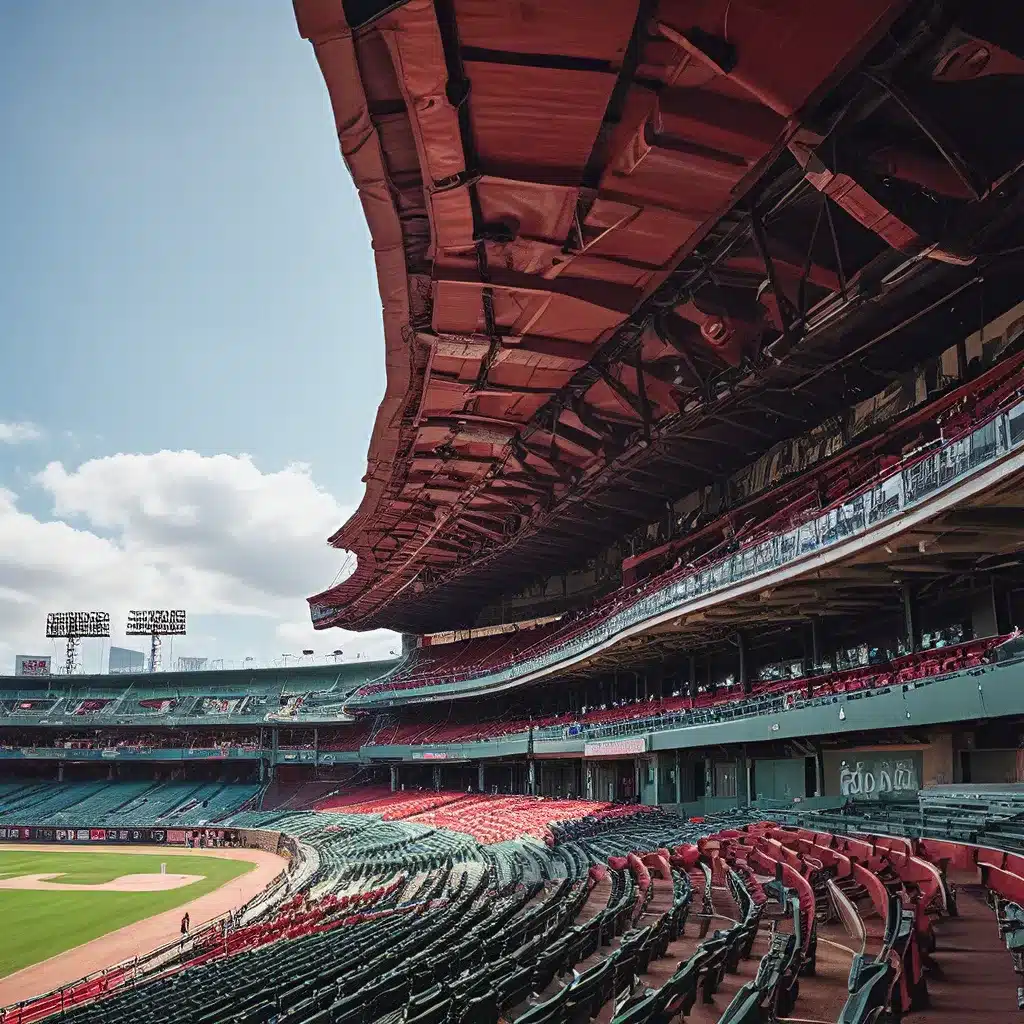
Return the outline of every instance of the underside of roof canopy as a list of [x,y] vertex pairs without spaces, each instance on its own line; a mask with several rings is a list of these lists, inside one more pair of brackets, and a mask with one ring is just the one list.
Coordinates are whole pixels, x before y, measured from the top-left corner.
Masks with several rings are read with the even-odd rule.
[[875,336],[970,281],[979,255],[998,247],[1013,225],[1024,142],[1005,131],[977,141],[979,112],[1022,98],[1024,39],[1010,37],[998,5],[872,0],[836,5],[813,0],[346,0],[294,0],[300,33],[312,42],[330,94],[343,155],[359,193],[371,232],[383,306],[387,385],[371,438],[364,501],[329,543],[357,554],[352,577],[310,600],[314,625],[421,630],[468,624],[484,600],[546,570],[555,571],[657,514],[667,500],[749,461],[776,441],[827,415],[864,373],[867,381],[915,356],[915,342],[865,351]]

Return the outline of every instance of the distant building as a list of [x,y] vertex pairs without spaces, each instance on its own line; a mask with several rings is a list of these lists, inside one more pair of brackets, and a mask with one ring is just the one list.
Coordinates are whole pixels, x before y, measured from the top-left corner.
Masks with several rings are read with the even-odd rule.
[[110,674],[140,673],[145,671],[146,657],[143,652],[112,646],[109,650],[108,670]]
[[189,672],[202,671],[207,667],[208,659],[205,657],[179,657],[177,660],[177,670],[183,672]]

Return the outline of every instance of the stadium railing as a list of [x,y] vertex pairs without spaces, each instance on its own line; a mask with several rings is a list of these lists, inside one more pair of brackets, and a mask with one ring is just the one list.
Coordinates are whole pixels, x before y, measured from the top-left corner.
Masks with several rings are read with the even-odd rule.
[[916,506],[1024,447],[1024,402],[1018,402],[1004,411],[997,412],[961,435],[924,454],[914,453],[869,485],[787,531],[765,539],[701,568],[687,568],[657,576],[631,592],[618,591],[596,611],[554,631],[540,642],[517,652],[516,658],[503,665],[476,665],[456,677],[403,680],[400,674],[357,690],[348,706],[370,705],[406,690],[416,690],[418,696],[499,685],[539,673],[563,661],[582,657],[624,632],[648,620],[824,552],[912,511]]

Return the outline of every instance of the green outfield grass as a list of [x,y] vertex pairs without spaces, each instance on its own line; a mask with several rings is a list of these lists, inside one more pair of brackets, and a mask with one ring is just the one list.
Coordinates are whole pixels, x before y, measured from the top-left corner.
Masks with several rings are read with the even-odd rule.
[[61,851],[43,852],[13,850],[0,852],[0,878],[51,873],[64,873],[55,883],[98,884],[129,874],[159,873],[161,863],[166,863],[169,873],[201,875],[203,879],[177,889],[162,892],[134,893],[69,891],[0,890],[0,978],[117,929],[174,908],[214,890],[255,867],[248,862],[200,856]]

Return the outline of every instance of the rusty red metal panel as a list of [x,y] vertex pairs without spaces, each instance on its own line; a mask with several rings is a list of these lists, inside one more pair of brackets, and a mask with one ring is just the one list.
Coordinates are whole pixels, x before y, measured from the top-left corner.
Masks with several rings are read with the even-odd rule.
[[[549,402],[746,193],[794,138],[802,110],[859,61],[905,4],[902,0],[868,0],[836,10],[815,0],[666,0],[643,4],[613,0],[410,0],[352,33],[340,0],[294,0],[299,30],[313,45],[328,89],[344,160],[356,184],[372,238],[383,310],[387,387],[371,435],[364,499],[351,519],[329,541],[356,552],[359,565],[350,580],[312,599],[319,625],[387,625],[387,605],[396,595],[422,587],[425,569],[448,570],[458,555],[494,550],[495,539],[461,520],[464,510],[512,480],[535,474],[541,481],[504,525],[506,541],[528,525],[534,510],[566,495],[567,466],[595,472],[606,455],[594,429],[568,410],[551,417]],[[671,338],[649,329],[642,334],[643,371],[629,362],[596,379],[585,395],[587,408],[616,426],[678,414],[684,384],[696,373],[685,352],[732,367],[778,320],[778,297],[751,293],[737,308],[679,305]],[[838,177],[812,181],[878,227],[885,217]],[[532,430],[566,464],[560,468],[530,454],[526,468],[512,456]],[[902,154],[888,154],[887,162],[935,182],[938,173]],[[759,257],[750,249],[738,253],[737,275]],[[905,241],[896,222],[882,232],[896,245]],[[783,269],[778,285],[789,299],[795,287]],[[832,281],[823,270],[813,279],[820,295]]]

